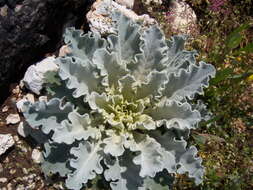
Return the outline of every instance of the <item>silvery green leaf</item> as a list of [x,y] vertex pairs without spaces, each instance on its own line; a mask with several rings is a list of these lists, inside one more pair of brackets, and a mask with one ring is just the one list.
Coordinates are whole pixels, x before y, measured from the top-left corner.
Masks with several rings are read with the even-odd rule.
[[204,171],[204,167],[201,165],[202,161],[202,159],[198,157],[196,157],[197,153],[197,151],[196,147],[192,146],[189,149],[182,154],[179,161],[180,167],[177,171],[180,174],[188,173],[189,177],[194,178],[195,180],[196,185],[199,185],[203,180]]
[[42,131],[47,134],[52,130],[53,130],[61,126],[60,123],[67,118],[68,114],[72,111],[73,111],[73,106],[71,103],[67,103],[64,105],[62,105],[62,100],[61,100],[57,98],[54,98],[49,101],[50,102],[40,101],[33,104],[29,103],[30,102],[25,103],[28,107],[24,113],[24,118],[25,116],[26,120],[31,127],[37,129],[41,126]]
[[173,60],[175,56],[179,54],[183,51],[185,42],[186,42],[187,38],[187,36],[185,35],[174,35],[176,36],[172,36],[170,40],[166,40],[166,42],[168,46],[168,55],[169,61]]
[[106,41],[102,38],[96,33],[90,33],[84,34],[84,31],[80,30],[77,30],[72,27],[67,29],[64,35],[64,40],[65,42],[71,50],[68,56],[78,57],[78,58],[86,60],[86,59],[91,60],[92,60],[94,53],[97,49],[104,48],[106,45]]
[[164,72],[160,72],[154,71],[147,76],[148,80],[140,84],[141,85],[137,87],[136,99],[140,99],[144,98],[148,96],[152,96],[154,97],[161,94],[161,91],[163,86],[166,81],[167,77],[165,76],[168,75]]
[[[169,130],[164,134],[162,136],[160,132],[150,132],[150,136],[160,143],[161,147],[165,149],[168,152],[170,152],[170,154],[175,156],[175,160],[177,164],[180,168],[176,170],[176,172],[181,173],[187,173],[188,171],[189,177],[190,177],[195,179],[195,183],[197,184],[201,183],[203,179],[204,169],[200,162],[202,162],[201,158],[197,158],[196,156],[197,152],[196,147],[192,146],[189,148],[187,148],[187,143],[185,140],[181,139],[177,140],[176,137],[177,135],[171,130]],[[166,167],[166,162],[165,165]],[[164,168],[167,169],[169,168]]]
[[105,179],[109,182],[112,189],[113,190],[139,190],[139,188],[137,188],[142,186],[143,179],[139,176],[140,168],[140,167],[135,165],[132,161],[133,160],[133,156],[131,152],[129,151],[125,151],[123,157],[119,157],[115,160],[108,162],[107,160],[105,163],[108,168],[104,172]]
[[131,139],[126,143],[126,147],[128,147],[131,151],[135,152],[139,152],[137,156],[135,157],[134,157],[133,161],[136,165],[140,165],[141,166],[140,175],[142,177],[146,177],[148,176],[153,177],[155,176],[157,172],[161,171],[163,166],[162,159],[162,150],[160,144],[153,138],[148,137],[150,136],[136,134],[134,138],[135,139]]
[[181,68],[182,69],[189,70],[189,67],[192,65],[196,65],[196,58],[197,52],[195,51],[188,51],[185,50],[181,51],[172,58],[167,64],[167,69],[168,74],[174,74],[174,75],[179,73]]
[[155,177],[154,178],[146,177],[143,181],[143,186],[137,190],[168,190],[172,188],[170,188],[173,183],[174,178],[167,172],[164,169],[164,171],[157,173]]
[[136,83],[135,85],[136,81],[135,78],[129,74],[127,74],[127,75],[123,77],[119,80],[119,84],[121,93],[126,100],[131,101],[135,100],[136,99],[135,95],[136,97]]
[[111,98],[108,97],[105,93],[101,94],[95,93],[97,92],[92,92],[90,96],[89,97],[88,102],[90,107],[94,110],[99,110],[97,111],[102,112],[102,110],[105,110],[109,112],[111,109],[109,105],[113,103],[112,102]]
[[68,174],[68,178],[66,180],[66,185],[68,188],[77,190],[81,189],[82,185],[87,183],[89,179],[93,179],[95,178],[97,174],[101,174],[103,172],[103,168],[100,163],[103,158],[103,151],[101,147],[101,142],[91,141],[93,142],[85,141],[81,141],[78,147],[72,147],[70,151],[70,153],[76,157],[75,159],[70,159],[70,166],[76,170],[72,174]]
[[205,62],[200,62],[199,66],[193,65],[189,65],[189,70],[181,69],[178,74],[176,73],[169,75],[168,83],[165,85],[165,89],[163,93],[166,96],[171,99],[180,98],[180,100],[186,97],[190,99],[193,99],[195,94],[203,94],[203,88],[208,86],[209,79],[215,75],[215,69],[212,65],[204,63]]
[[165,123],[168,129],[173,127],[181,130],[190,129],[195,127],[196,123],[200,121],[201,117],[198,111],[194,110],[194,112],[191,108],[190,104],[186,103],[188,102],[182,103],[168,100],[164,102],[155,106],[144,111],[144,113],[149,115],[150,116],[156,121],[158,122],[158,125]]
[[[50,136],[43,133],[40,129],[33,128],[32,129],[29,125],[25,120],[22,125],[23,125],[21,130],[23,131],[25,137],[27,136],[31,136],[36,142],[36,143],[40,144],[44,144],[44,143],[48,142],[48,141],[50,137]],[[19,128],[18,131],[19,133]]]
[[200,112],[201,116],[201,118],[205,121],[207,121],[211,119],[212,114],[207,108],[207,107],[202,100],[198,100],[196,104],[193,104],[192,108],[198,110]]
[[115,157],[120,156],[124,153],[124,145],[127,139],[127,135],[125,134],[115,134],[117,133],[113,130],[107,130],[106,133],[108,137],[104,138],[103,143],[105,143],[104,151],[107,155],[108,153]]
[[75,111],[74,111],[68,114],[69,121],[65,120],[60,124],[63,125],[55,130],[53,135],[52,138],[55,142],[60,143],[72,144],[75,140],[86,140],[90,137],[94,139],[98,139],[101,135],[99,129],[95,126],[91,126],[91,122],[88,114],[81,115]]
[[48,93],[48,98],[54,97],[55,98],[64,99],[64,101],[69,102],[70,102],[75,105],[79,113],[87,113],[89,112],[88,108],[88,104],[84,102],[82,97],[78,98],[73,97],[73,93],[74,89],[68,89],[66,86],[66,81],[61,81],[61,84],[59,85],[48,85],[48,88],[47,88],[49,95]]
[[117,28],[116,28],[118,33],[117,35],[113,34],[109,35],[107,38],[109,45],[109,50],[112,52],[116,52],[118,60],[121,62],[123,61],[127,62],[131,62],[134,58],[136,54],[140,52],[140,45],[139,47],[140,41],[140,33],[139,35],[140,26],[132,21],[131,19],[122,14],[118,12],[114,12],[112,16],[112,20],[117,23],[116,24]]
[[150,130],[154,130],[156,128],[156,124],[153,120],[152,117],[149,116],[145,114],[140,115],[142,116],[136,117],[136,124],[133,126],[135,126],[134,129],[137,128],[135,129]]
[[177,164],[175,155],[171,152],[166,150],[164,147],[161,152],[162,152],[162,156],[163,168],[167,170],[170,173],[176,173],[177,169]]
[[96,67],[88,60],[82,60],[76,57],[75,58],[71,57],[67,57],[65,58],[59,58],[61,63],[60,65],[59,72],[59,76],[60,76],[62,80],[67,80],[66,86],[70,89],[74,89],[73,95],[76,99],[77,98],[84,95],[85,97],[91,93],[93,91],[100,92],[101,88],[103,88],[101,84],[102,78],[101,76],[98,76],[98,71]]
[[116,53],[114,52],[109,53],[106,49],[98,49],[94,54],[93,63],[99,68],[101,72],[100,73],[101,75],[106,77],[107,86],[117,88],[118,86],[118,80],[122,77],[126,75],[127,73],[126,65],[122,62],[118,60]]
[[43,154],[44,158],[42,160],[42,169],[45,174],[48,175],[52,173],[59,173],[62,177],[67,175],[67,174],[71,172],[71,170],[67,167],[67,163],[69,159],[69,154],[70,146],[63,144],[49,143],[45,143],[44,146],[44,150]]
[[141,52],[142,53],[137,55],[137,61],[136,63],[132,65],[131,71],[132,71],[137,80],[143,81],[146,76],[147,75],[152,71],[160,71],[165,67],[164,65],[168,58],[167,55],[168,48],[166,44],[165,38],[161,30],[155,25],[154,26],[150,26],[146,31],[145,29],[141,37],[142,42],[140,46]]

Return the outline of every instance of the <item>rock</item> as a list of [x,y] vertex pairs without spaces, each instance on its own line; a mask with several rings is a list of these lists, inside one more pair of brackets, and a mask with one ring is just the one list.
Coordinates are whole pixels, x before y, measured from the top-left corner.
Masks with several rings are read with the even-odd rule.
[[16,170],[15,169],[11,169],[10,171],[10,175],[11,173],[12,175],[16,173]]
[[16,143],[20,142],[19,141],[19,138],[16,134],[13,138]]
[[14,141],[13,137],[9,134],[0,134],[0,155],[1,155],[7,151],[8,149],[14,145]]
[[134,0],[116,0],[117,3],[121,5],[126,6],[128,8],[132,9],[134,5]]
[[0,183],[4,183],[7,182],[8,179],[6,178],[0,178]]
[[168,12],[166,14],[166,19],[170,27],[172,32],[178,34],[182,34],[195,35],[199,33],[199,29],[197,23],[197,18],[195,13],[193,10],[185,1],[181,0],[176,0],[172,2],[172,5]]
[[38,149],[34,149],[32,152],[32,158],[35,163],[40,163],[41,162],[42,154]]
[[[46,53],[50,53],[55,52],[62,43],[62,35],[65,30],[65,27],[70,26],[75,26],[79,29],[83,23],[83,16],[87,7],[90,3],[90,1],[82,0],[42,0],[43,1],[35,0],[25,0],[21,3],[11,5],[15,6],[12,8],[5,6],[0,11],[3,16],[0,15],[0,92],[4,91],[7,93],[0,93],[0,103],[8,97],[8,90],[11,83],[18,82],[23,77],[26,70],[30,65],[42,59]],[[8,2],[13,2],[18,0],[8,0]]]
[[55,58],[56,57],[52,56],[44,59],[36,64],[29,67],[26,72],[24,77],[23,81],[26,87],[36,94],[40,94],[40,90],[43,88],[44,80],[45,79],[44,74],[49,71],[57,71],[58,69],[58,67],[56,63],[55,62]]
[[8,106],[4,106],[2,109],[2,112],[7,112],[9,108]]
[[97,32],[103,35],[113,33],[117,33],[115,24],[112,20],[112,12],[116,10],[122,13],[126,16],[137,22],[141,22],[143,27],[157,23],[156,22],[156,21],[148,16],[149,15],[143,15],[139,16],[134,12],[132,10],[128,9],[124,6],[120,5],[117,3],[113,1],[109,0],[97,0],[92,6],[90,11],[87,13],[86,17],[90,27],[91,31],[96,32]]
[[25,97],[27,100],[28,101],[32,103],[32,104],[35,103],[35,99],[33,94],[29,93],[25,95]]
[[27,137],[29,135],[25,133],[24,128],[24,122],[20,122],[18,127],[17,130],[18,134],[23,137]]
[[12,185],[13,184],[9,183],[7,185],[7,190],[14,190],[12,187]]
[[20,118],[18,114],[9,114],[6,119],[6,124],[18,124],[16,123],[20,122]]

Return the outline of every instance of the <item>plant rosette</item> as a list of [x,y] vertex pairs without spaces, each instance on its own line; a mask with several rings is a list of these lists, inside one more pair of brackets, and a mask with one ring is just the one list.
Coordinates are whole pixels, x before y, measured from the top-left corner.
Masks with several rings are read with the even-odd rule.
[[42,168],[46,175],[57,173],[61,176],[66,177],[66,186],[70,189],[80,189],[91,180],[95,180],[99,175],[110,184],[111,189],[120,190],[128,189],[132,190],[147,189],[168,189],[172,182],[168,179],[173,174],[179,174],[188,173],[189,177],[194,178],[196,184],[200,184],[203,179],[204,171],[201,158],[197,157],[197,149],[193,146],[188,147],[186,141],[189,135],[190,129],[194,129],[204,117],[203,105],[191,103],[196,94],[203,94],[203,88],[208,86],[209,79],[215,75],[215,70],[212,65],[201,62],[197,64],[195,59],[196,51],[184,51],[185,36],[173,36],[170,40],[166,40],[161,30],[155,25],[143,29],[136,23],[118,12],[114,12],[112,17],[116,25],[117,34],[111,34],[103,39],[99,34],[90,32],[85,34],[80,30],[69,28],[64,35],[66,43],[70,50],[66,56],[55,58],[60,70],[50,75],[47,88],[51,95],[50,101],[38,101],[33,104],[26,102],[24,115],[26,120],[33,129],[30,134],[44,146]]

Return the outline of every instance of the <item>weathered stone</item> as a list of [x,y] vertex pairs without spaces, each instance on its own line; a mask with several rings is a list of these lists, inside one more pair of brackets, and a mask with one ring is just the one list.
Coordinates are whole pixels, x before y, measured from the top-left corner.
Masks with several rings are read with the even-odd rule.
[[2,112],[7,112],[9,108],[8,106],[4,106],[2,109]]
[[128,7],[126,8],[131,8],[132,9],[134,5],[134,0],[116,0],[117,3],[121,5]]
[[0,134],[0,155],[1,155],[7,151],[8,149],[14,145],[14,141],[13,137],[9,134]]
[[197,17],[194,11],[185,1],[181,0],[174,0],[176,1],[172,1],[171,7],[166,14],[166,18],[168,23],[170,27],[172,32],[178,34],[182,34],[195,35],[199,33],[199,29],[197,23]]
[[34,149],[32,152],[32,158],[35,163],[40,163],[41,161],[42,155],[41,151],[37,150],[39,149]]
[[0,178],[0,183],[4,183],[7,182],[8,179],[6,178]]
[[17,130],[19,135],[23,137],[27,137],[29,135],[25,133],[24,128],[24,122],[20,122],[18,127]]
[[6,119],[6,124],[18,124],[16,123],[20,122],[20,118],[18,114],[9,114]]
[[55,62],[55,57],[53,56],[49,57],[48,57],[39,62],[35,65],[30,66],[27,70],[24,77],[23,81],[26,87],[36,94],[40,94],[41,89],[42,90],[44,82],[45,82],[44,79],[45,78],[44,74],[49,71],[54,71],[58,70],[58,67],[56,63]]
[[148,16],[149,15],[138,15],[133,11],[130,9],[128,9],[124,6],[120,5],[117,3],[113,1],[109,0],[97,0],[92,6],[91,10],[87,13],[86,18],[89,23],[91,31],[96,32],[97,32],[103,35],[105,34],[116,33],[116,28],[115,24],[112,20],[112,12],[116,10],[122,13],[126,16],[137,22],[137,21],[141,23],[143,27],[157,23],[156,22],[156,21]]

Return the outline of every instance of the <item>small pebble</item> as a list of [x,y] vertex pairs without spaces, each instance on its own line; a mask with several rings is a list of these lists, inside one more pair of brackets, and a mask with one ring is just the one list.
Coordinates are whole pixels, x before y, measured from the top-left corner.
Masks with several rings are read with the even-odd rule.
[[40,163],[41,162],[42,154],[38,149],[34,149],[32,152],[32,158],[35,163]]
[[2,112],[7,112],[9,108],[8,106],[4,106],[2,110]]
[[26,168],[22,168],[23,173],[26,175],[28,174],[28,172]]
[[9,148],[13,146],[15,142],[14,141],[13,136],[12,138],[11,134],[0,134],[0,155],[1,155],[6,152]]
[[15,169],[11,169],[10,172],[10,174],[15,174],[16,172],[16,170]]
[[12,185],[13,184],[9,183],[7,185],[7,190],[13,190],[12,187]]
[[34,103],[35,101],[34,95],[30,93],[28,93],[25,97],[29,102]]
[[17,130],[19,135],[23,137],[26,137],[24,130],[24,125],[23,127],[24,123],[22,122],[20,122],[18,127]]
[[3,183],[7,182],[8,179],[6,178],[0,178],[0,182]]
[[9,114],[6,119],[6,123],[9,124],[18,124],[16,123],[20,122],[20,118],[18,114]]
[[16,135],[13,137],[16,142],[20,141],[19,140],[19,137]]

